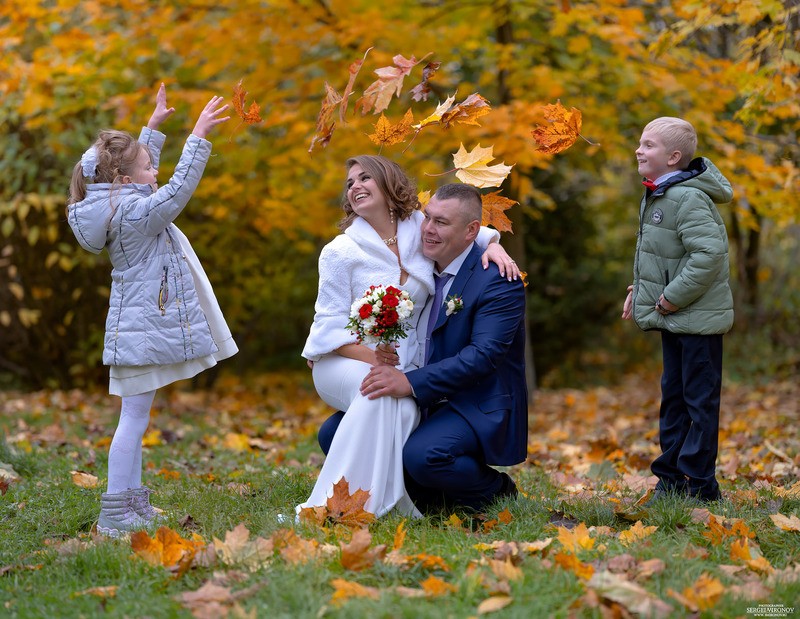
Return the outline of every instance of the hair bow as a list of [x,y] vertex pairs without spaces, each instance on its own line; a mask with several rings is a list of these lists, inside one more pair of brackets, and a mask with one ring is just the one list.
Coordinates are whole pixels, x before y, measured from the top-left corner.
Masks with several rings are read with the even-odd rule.
[[81,164],[84,177],[94,180],[97,164],[97,153],[96,149],[93,145],[81,156]]

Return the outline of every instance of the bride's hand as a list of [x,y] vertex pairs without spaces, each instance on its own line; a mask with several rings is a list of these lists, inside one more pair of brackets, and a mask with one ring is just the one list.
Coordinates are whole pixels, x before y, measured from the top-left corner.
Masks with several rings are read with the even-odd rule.
[[374,365],[380,366],[382,365],[394,367],[400,364],[399,357],[395,349],[395,344],[379,344],[376,349],[375,352],[376,361]]
[[520,276],[520,270],[516,263],[499,243],[490,243],[481,258],[483,268],[487,269],[490,261],[494,262],[498,267],[500,275],[507,278],[508,281],[517,280]]

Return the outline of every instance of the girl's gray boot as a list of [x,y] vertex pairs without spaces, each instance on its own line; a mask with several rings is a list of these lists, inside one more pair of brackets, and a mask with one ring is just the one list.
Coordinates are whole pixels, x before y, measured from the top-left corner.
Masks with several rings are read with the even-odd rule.
[[134,508],[137,514],[146,520],[151,524],[162,524],[165,520],[164,516],[159,513],[150,503],[149,498],[152,492],[150,488],[143,486],[139,488],[128,490],[132,495]]
[[98,533],[114,538],[118,537],[126,532],[146,528],[150,522],[138,514],[135,506],[136,502],[132,489],[119,493],[111,494],[105,493],[101,495],[101,510],[97,527]]

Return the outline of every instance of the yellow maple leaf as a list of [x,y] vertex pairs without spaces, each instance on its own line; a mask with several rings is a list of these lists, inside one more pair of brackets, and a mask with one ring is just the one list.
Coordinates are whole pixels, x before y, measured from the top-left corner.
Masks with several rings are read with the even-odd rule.
[[258,537],[250,540],[250,532],[244,524],[240,523],[233,530],[226,532],[224,542],[215,537],[213,540],[214,548],[218,558],[226,565],[240,565],[254,571],[258,570],[272,559],[274,548],[273,541]]
[[439,123],[441,121],[442,117],[452,106],[455,100],[455,95],[449,97],[443,102],[439,103],[437,107],[433,113],[415,125],[413,125],[413,128],[419,130],[426,126]]
[[592,565],[581,562],[575,555],[568,553],[557,553],[554,557],[555,562],[564,569],[571,571],[584,580],[589,580],[594,573],[594,568]]
[[403,545],[405,538],[406,534],[405,525],[405,519],[398,524],[395,533],[393,543],[393,550],[399,550]]
[[800,519],[795,515],[785,516],[781,514],[774,514],[769,517],[779,529],[786,531],[800,531]]
[[501,560],[493,559],[488,559],[488,564],[493,573],[499,580],[508,581],[518,581],[523,579],[523,573],[521,569],[512,563],[510,559]]
[[643,524],[640,520],[627,530],[620,533],[619,536],[619,540],[622,544],[627,546],[637,541],[645,538],[655,532],[659,528],[656,526],[643,526]]
[[187,540],[183,538],[176,532],[167,527],[163,526],[158,529],[155,536],[151,539],[146,531],[136,531],[131,534],[131,548],[135,554],[152,565],[161,565],[181,576],[191,564],[198,550],[204,548],[205,544],[202,539],[196,536],[193,540]]
[[70,472],[74,484],[83,488],[95,488],[98,483],[98,477],[84,471],[74,470]]
[[375,125],[375,132],[368,136],[372,142],[379,146],[392,145],[403,142],[411,131],[411,126],[413,122],[413,115],[411,110],[409,109],[401,121],[396,124],[392,125],[382,113],[378,121]]
[[510,172],[513,166],[507,166],[503,164],[487,165],[494,159],[493,147],[483,148],[478,144],[471,152],[467,152],[462,143],[458,152],[453,157],[457,178],[463,182],[479,188],[498,186],[503,182]]
[[437,597],[458,591],[457,587],[431,574],[427,579],[421,582],[420,585],[425,594],[430,597]]
[[482,601],[477,608],[477,614],[480,615],[491,613],[505,608],[513,602],[513,598],[508,595],[503,594],[492,596]]
[[595,540],[590,537],[588,529],[585,524],[581,522],[572,530],[565,527],[558,527],[558,540],[565,549],[571,552],[575,552],[580,549],[590,549],[594,546]]
[[365,586],[358,583],[339,578],[331,580],[331,585],[335,588],[331,600],[333,604],[338,606],[348,599],[355,597],[364,597],[376,600],[380,598],[380,593],[377,588]]
[[427,190],[418,193],[418,199],[423,208],[427,205],[430,200],[431,196],[431,190]]
[[730,556],[732,560],[748,561],[752,559],[752,558],[747,538],[742,538],[731,543],[730,552]]
[[568,110],[558,100],[556,104],[550,104],[543,106],[543,115],[550,124],[546,125],[538,125],[531,133],[537,143],[536,150],[548,154],[557,154],[572,146],[579,136],[582,122],[581,112],[574,107]]
[[463,528],[463,523],[462,519],[458,517],[454,512],[447,520],[446,524],[454,528],[461,529]]
[[725,591],[723,584],[718,579],[714,578],[707,574],[703,574],[690,586],[683,590],[683,596],[699,610],[708,610],[714,606]]
[[512,232],[512,224],[505,212],[507,210],[518,202],[499,195],[501,190],[481,195],[482,203],[482,225],[487,226],[491,225],[500,232]]

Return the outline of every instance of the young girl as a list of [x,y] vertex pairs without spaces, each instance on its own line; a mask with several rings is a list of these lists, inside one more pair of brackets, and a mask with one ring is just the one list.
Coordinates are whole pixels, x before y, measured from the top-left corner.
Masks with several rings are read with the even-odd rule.
[[178,380],[189,378],[238,352],[204,271],[186,236],[172,223],[186,205],[198,185],[211,151],[211,143],[205,139],[212,128],[230,118],[220,116],[229,107],[213,96],[202,111],[184,148],[174,174],[166,185],[158,189],[156,180],[160,152],[166,136],[155,129],[175,111],[166,105],[166,91],[163,83],[157,93],[155,110],[138,139],[122,131],[104,130],[75,166],[70,185],[67,219],[81,247],[96,254],[107,248],[113,268],[111,291],[102,362],[110,367],[110,394],[122,397],[120,420],[109,450],[107,493],[102,495],[98,532],[113,537],[151,524],[158,515],[149,502],[150,490],[141,485],[142,441],[149,422],[150,410],[157,389]]

